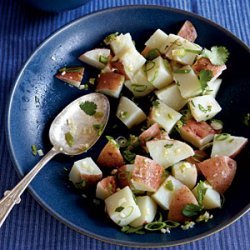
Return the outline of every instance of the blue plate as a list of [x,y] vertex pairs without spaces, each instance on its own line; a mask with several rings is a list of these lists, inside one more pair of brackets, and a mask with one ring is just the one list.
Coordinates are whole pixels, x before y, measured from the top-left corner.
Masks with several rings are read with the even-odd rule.
[[[132,6],[105,10],[83,17],[64,27],[47,39],[33,54],[24,66],[17,79],[12,92],[8,108],[7,125],[7,135],[9,147],[16,170],[21,177],[25,174],[38,162],[39,157],[34,157],[31,152],[31,145],[35,144],[46,152],[51,148],[48,137],[48,130],[52,120],[62,108],[76,98],[84,94],[84,92],[68,86],[53,77],[57,69],[66,65],[82,65],[77,59],[79,55],[85,51],[96,47],[105,36],[113,32],[130,32],[140,48],[153,31],[159,28],[168,33],[176,33],[183,22],[188,19],[194,24],[198,32],[197,43],[203,46],[223,45],[227,47],[231,53],[228,65],[228,69],[223,75],[223,84],[218,95],[218,100],[224,110],[219,116],[225,123],[225,131],[250,138],[250,129],[243,125],[242,119],[245,114],[250,112],[250,87],[249,67],[250,55],[248,47],[230,33],[212,22],[193,14],[179,10],[154,6]],[[248,210],[250,200],[249,183],[250,170],[249,165],[250,160],[249,145],[238,158],[238,170],[233,184],[226,194],[226,201],[223,208],[214,212],[214,219],[206,223],[197,224],[193,229],[186,231],[179,229],[173,230],[171,234],[151,233],[144,235],[124,234],[104,216],[104,214],[91,200],[85,199],[75,192],[69,184],[65,167],[69,169],[76,158],[61,156],[56,157],[44,168],[30,185],[29,189],[35,198],[42,206],[63,223],[79,232],[101,240],[123,245],[149,247],[167,246],[184,243],[207,236],[223,228],[233,222]],[[103,142],[99,142],[89,153],[94,159]],[[90,72],[88,67],[85,71]]]

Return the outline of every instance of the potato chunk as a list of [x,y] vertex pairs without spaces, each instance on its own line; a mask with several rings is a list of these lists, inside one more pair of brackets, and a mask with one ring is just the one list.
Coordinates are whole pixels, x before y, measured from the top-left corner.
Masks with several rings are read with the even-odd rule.
[[113,176],[109,176],[102,179],[102,180],[98,182],[96,189],[96,197],[100,199],[104,200],[111,195],[116,192],[117,185],[116,182],[116,178]]
[[179,31],[178,31],[177,35],[182,37],[186,39],[191,42],[194,42],[195,41],[197,37],[197,33],[195,28],[193,24],[189,21],[187,19],[183,25]]

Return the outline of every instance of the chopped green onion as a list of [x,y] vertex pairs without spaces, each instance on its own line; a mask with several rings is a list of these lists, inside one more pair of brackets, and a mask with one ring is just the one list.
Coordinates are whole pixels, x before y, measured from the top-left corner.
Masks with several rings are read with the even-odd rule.
[[31,145],[32,154],[35,156],[37,155],[37,146],[33,144],[34,145]]
[[58,70],[60,73],[66,72],[68,73],[79,72],[80,73],[83,69],[83,67],[70,67],[66,68],[68,67],[64,67]]
[[190,101],[193,107],[195,107],[195,105],[192,99],[191,101]]
[[118,115],[120,119],[125,119],[127,117],[128,113],[127,111],[120,111]]
[[97,130],[97,134],[100,135],[102,134],[104,127],[104,125],[102,124],[93,124],[93,128]]
[[202,206],[203,204],[204,197],[206,193],[207,189],[205,186],[203,181],[200,181],[197,186],[197,194],[198,198],[197,199],[199,206]]
[[185,51],[190,53],[199,54],[203,51],[200,50],[196,50],[190,49],[185,49]]
[[157,108],[157,106],[158,108],[160,104],[159,100],[156,100],[152,102],[152,105]]
[[223,133],[215,136],[215,141],[223,141],[229,138],[231,135],[227,133]]
[[153,83],[155,81],[158,76],[159,72],[157,69],[154,73],[154,74],[153,78],[148,82]]
[[212,106],[210,105],[207,106],[207,109],[206,109],[200,104],[198,104],[198,107],[202,112],[207,113],[207,112],[211,112],[212,108]]
[[120,206],[116,208],[115,211],[116,212],[120,212],[125,208],[121,206]]
[[66,132],[68,133],[65,133],[65,139],[67,143],[69,146],[70,147],[72,147],[74,143],[74,139],[71,133],[70,132]]
[[108,45],[113,41],[115,40],[119,33],[118,32],[114,32],[116,33],[113,33],[104,38],[104,40],[103,40],[106,45]]
[[126,161],[130,163],[134,163],[134,160],[136,156],[136,154],[127,149],[125,151],[124,149],[123,155]]
[[119,136],[116,140],[116,141],[119,145],[122,149],[123,148],[127,146],[128,146],[128,141],[125,137],[121,136]]
[[89,83],[93,85],[95,84],[95,78],[89,78]]
[[168,149],[166,148],[169,148],[173,147],[173,144],[165,144],[164,147],[164,148]]
[[164,222],[157,221],[153,222],[146,224],[144,228],[147,230],[151,231],[155,231],[160,230],[165,227],[166,227],[166,223]]
[[169,220],[165,220],[167,221],[163,221],[165,222],[167,227],[170,228],[175,228],[179,226],[181,224],[178,222],[173,221]]
[[128,226],[123,226],[121,229],[122,232],[130,234],[131,233],[142,234],[146,233],[142,230],[143,228],[143,226],[135,227],[131,227],[127,225]]
[[159,56],[160,55],[160,51],[156,48],[151,50],[150,50],[147,55],[146,57],[148,60],[152,60]]
[[108,62],[108,57],[101,55],[100,54],[99,61],[100,62],[104,64],[107,64]]
[[169,179],[165,185],[165,188],[170,191],[173,191],[174,190],[174,186],[172,181],[170,180]]
[[129,206],[121,210],[120,214],[118,215],[123,219],[128,218],[133,212],[134,211],[134,207],[133,206]]
[[154,68],[156,63],[152,61],[147,61],[145,65],[145,71],[144,69],[145,72],[149,71]]
[[143,92],[147,89],[147,85],[136,84],[132,84],[131,86],[134,92]]

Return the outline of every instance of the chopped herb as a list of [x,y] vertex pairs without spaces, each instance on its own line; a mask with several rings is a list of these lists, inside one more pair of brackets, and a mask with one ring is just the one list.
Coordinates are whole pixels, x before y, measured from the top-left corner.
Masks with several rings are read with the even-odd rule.
[[168,118],[172,120],[173,119],[173,115],[169,113],[167,114]]
[[127,111],[120,111],[118,115],[120,119],[125,119],[127,117],[128,113]]
[[165,227],[166,227],[166,223],[164,222],[156,221],[154,222],[153,222],[146,224],[144,228],[149,231],[156,231],[160,230]]
[[244,115],[243,120],[243,124],[249,127],[250,125],[250,113],[248,113]]
[[84,188],[86,185],[86,181],[85,180],[81,180],[81,181],[74,184],[75,188],[80,189]]
[[97,130],[97,134],[100,135],[102,134],[104,127],[104,125],[102,124],[95,124],[94,123],[93,128]]
[[214,215],[210,215],[206,210],[205,213],[200,215],[196,220],[196,222],[202,222],[202,221],[206,222],[214,217],[212,216]]
[[89,83],[93,85],[95,84],[95,80],[97,79],[94,78],[89,78]]
[[172,181],[170,180],[169,179],[165,185],[165,188],[170,191],[173,191],[174,190],[174,186]]
[[195,105],[192,99],[190,102],[191,103],[194,108],[195,106]]
[[200,50],[196,50],[190,49],[185,49],[185,51],[190,53],[199,54],[203,51]]
[[178,69],[174,71],[174,73],[179,74],[187,74],[191,72],[191,70],[189,69]]
[[172,220],[169,220],[165,221],[167,227],[170,228],[175,228],[179,226],[181,224],[179,222],[171,221]]
[[70,132],[66,132],[68,133],[65,133],[65,139],[67,143],[70,147],[72,147],[74,143],[74,139],[71,133]]
[[151,83],[155,81],[158,76],[159,71],[157,69],[154,73],[154,74],[153,78],[149,81]]
[[115,211],[116,212],[120,212],[125,208],[121,206],[120,206],[116,208]]
[[104,38],[104,40],[103,40],[106,45],[108,45],[113,41],[115,40],[119,33],[118,32],[114,32],[116,33],[113,33]]
[[215,136],[215,141],[223,141],[229,138],[231,135],[227,133],[223,133]]
[[121,229],[122,232],[130,234],[131,233],[142,234],[146,233],[143,231],[143,226],[135,227],[131,227],[127,225],[128,226],[123,226]]
[[143,92],[147,89],[147,85],[136,84],[132,84],[131,86],[134,92]]
[[217,65],[220,66],[226,63],[228,59],[229,55],[229,52],[227,48],[223,46],[214,46],[210,49],[212,50],[204,49],[201,55],[209,59],[213,65]]
[[208,85],[206,84],[212,79],[213,75],[212,71],[208,70],[201,70],[199,73],[199,79],[202,91],[203,92],[205,91]]
[[169,148],[173,147],[173,144],[165,144],[164,147],[164,148],[168,149],[166,148]]
[[86,101],[82,103],[80,103],[79,107],[80,105],[80,107],[87,115],[92,116],[96,113],[97,106],[94,102]]
[[202,207],[198,205],[192,204],[193,203],[185,205],[182,211],[182,214],[187,217],[191,217],[198,216],[201,211],[202,211]]
[[104,64],[107,64],[108,62],[108,57],[101,55],[100,54],[99,61],[100,62]]
[[183,57],[186,55],[186,52],[184,48],[180,48],[178,49],[173,49],[172,52],[172,56],[176,56]]
[[116,140],[116,141],[119,145],[122,149],[123,148],[127,146],[128,146],[128,141],[125,137],[121,136],[119,136]]
[[32,154],[35,156],[37,155],[37,146],[33,144],[34,145],[31,145]]
[[130,163],[134,163],[134,160],[136,156],[136,154],[127,149],[123,151],[123,155],[126,161]]
[[203,205],[204,196],[205,196],[207,189],[205,186],[203,181],[200,181],[197,186],[197,196],[198,196],[197,200],[200,207]]
[[134,207],[133,206],[129,206],[123,209],[122,210],[119,215],[119,217],[121,217],[123,219],[127,218],[133,213],[134,209]]
[[82,72],[83,68],[84,67],[64,67],[58,70],[60,73],[66,72],[67,73],[80,72],[78,73]]
[[145,65],[145,67],[144,71],[147,72],[154,68],[156,63],[153,61],[147,61]]
[[200,104],[198,104],[198,107],[201,111],[205,113],[210,112],[211,112],[212,106],[210,105],[207,106],[207,109],[206,109]]
[[231,143],[235,140],[232,138],[227,142]]
[[179,166],[179,167],[181,171],[181,173],[184,173],[185,167],[186,169],[186,164],[184,163]]
[[181,225],[181,227],[183,230],[187,230],[194,227],[195,223],[194,221],[186,221],[184,225]]
[[118,144],[113,137],[109,136],[106,136],[106,139],[110,142],[114,144],[118,149],[119,147],[119,145]]
[[157,106],[158,108],[160,104],[159,100],[156,100],[152,102],[152,105],[157,108]]
[[180,86],[180,85],[179,81],[176,81],[176,84],[179,88]]
[[156,48],[157,49],[153,49],[149,51],[146,57],[148,60],[152,60],[159,56],[160,56],[160,51]]

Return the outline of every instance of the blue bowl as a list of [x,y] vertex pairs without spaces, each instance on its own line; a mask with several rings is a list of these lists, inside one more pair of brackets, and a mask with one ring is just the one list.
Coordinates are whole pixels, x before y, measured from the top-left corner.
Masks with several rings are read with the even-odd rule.
[[[223,84],[218,95],[218,100],[223,109],[219,117],[225,122],[225,131],[250,138],[249,128],[245,127],[241,121],[244,114],[250,112],[250,82],[248,62],[250,61],[250,55],[249,48],[229,32],[214,23],[196,15],[180,10],[154,6],[127,6],[125,7],[104,10],[81,18],[62,28],[41,44],[25,64],[18,77],[13,88],[7,112],[7,138],[13,162],[18,173],[21,177],[25,174],[40,160],[31,154],[31,144],[43,148],[46,153],[51,147],[48,137],[48,132],[51,122],[61,109],[73,100],[86,93],[75,88],[71,88],[53,77],[57,69],[66,65],[82,65],[77,59],[79,55],[85,51],[96,47],[105,36],[113,32],[130,32],[139,47],[143,47],[143,43],[157,27],[168,33],[175,33],[187,18],[194,24],[198,32],[197,43],[205,47],[216,45],[225,45],[231,53],[228,63],[228,69],[223,75]],[[143,247],[153,247],[168,246],[185,243],[202,238],[220,230],[233,222],[249,210],[250,202],[249,182],[250,170],[248,166],[250,161],[249,144],[238,158],[238,170],[233,184],[226,194],[226,201],[223,208],[214,211],[214,219],[206,223],[199,223],[192,229],[185,231],[179,229],[173,230],[171,234],[151,233],[144,235],[129,235],[121,232],[90,199],[85,199],[75,192],[69,184],[67,174],[63,168],[70,168],[77,157],[58,156],[53,160],[42,170],[28,188],[34,197],[42,206],[59,220],[79,232],[98,239],[116,244]],[[100,140],[86,155],[96,158],[104,142]],[[86,72],[92,73],[91,69],[86,66]]]

